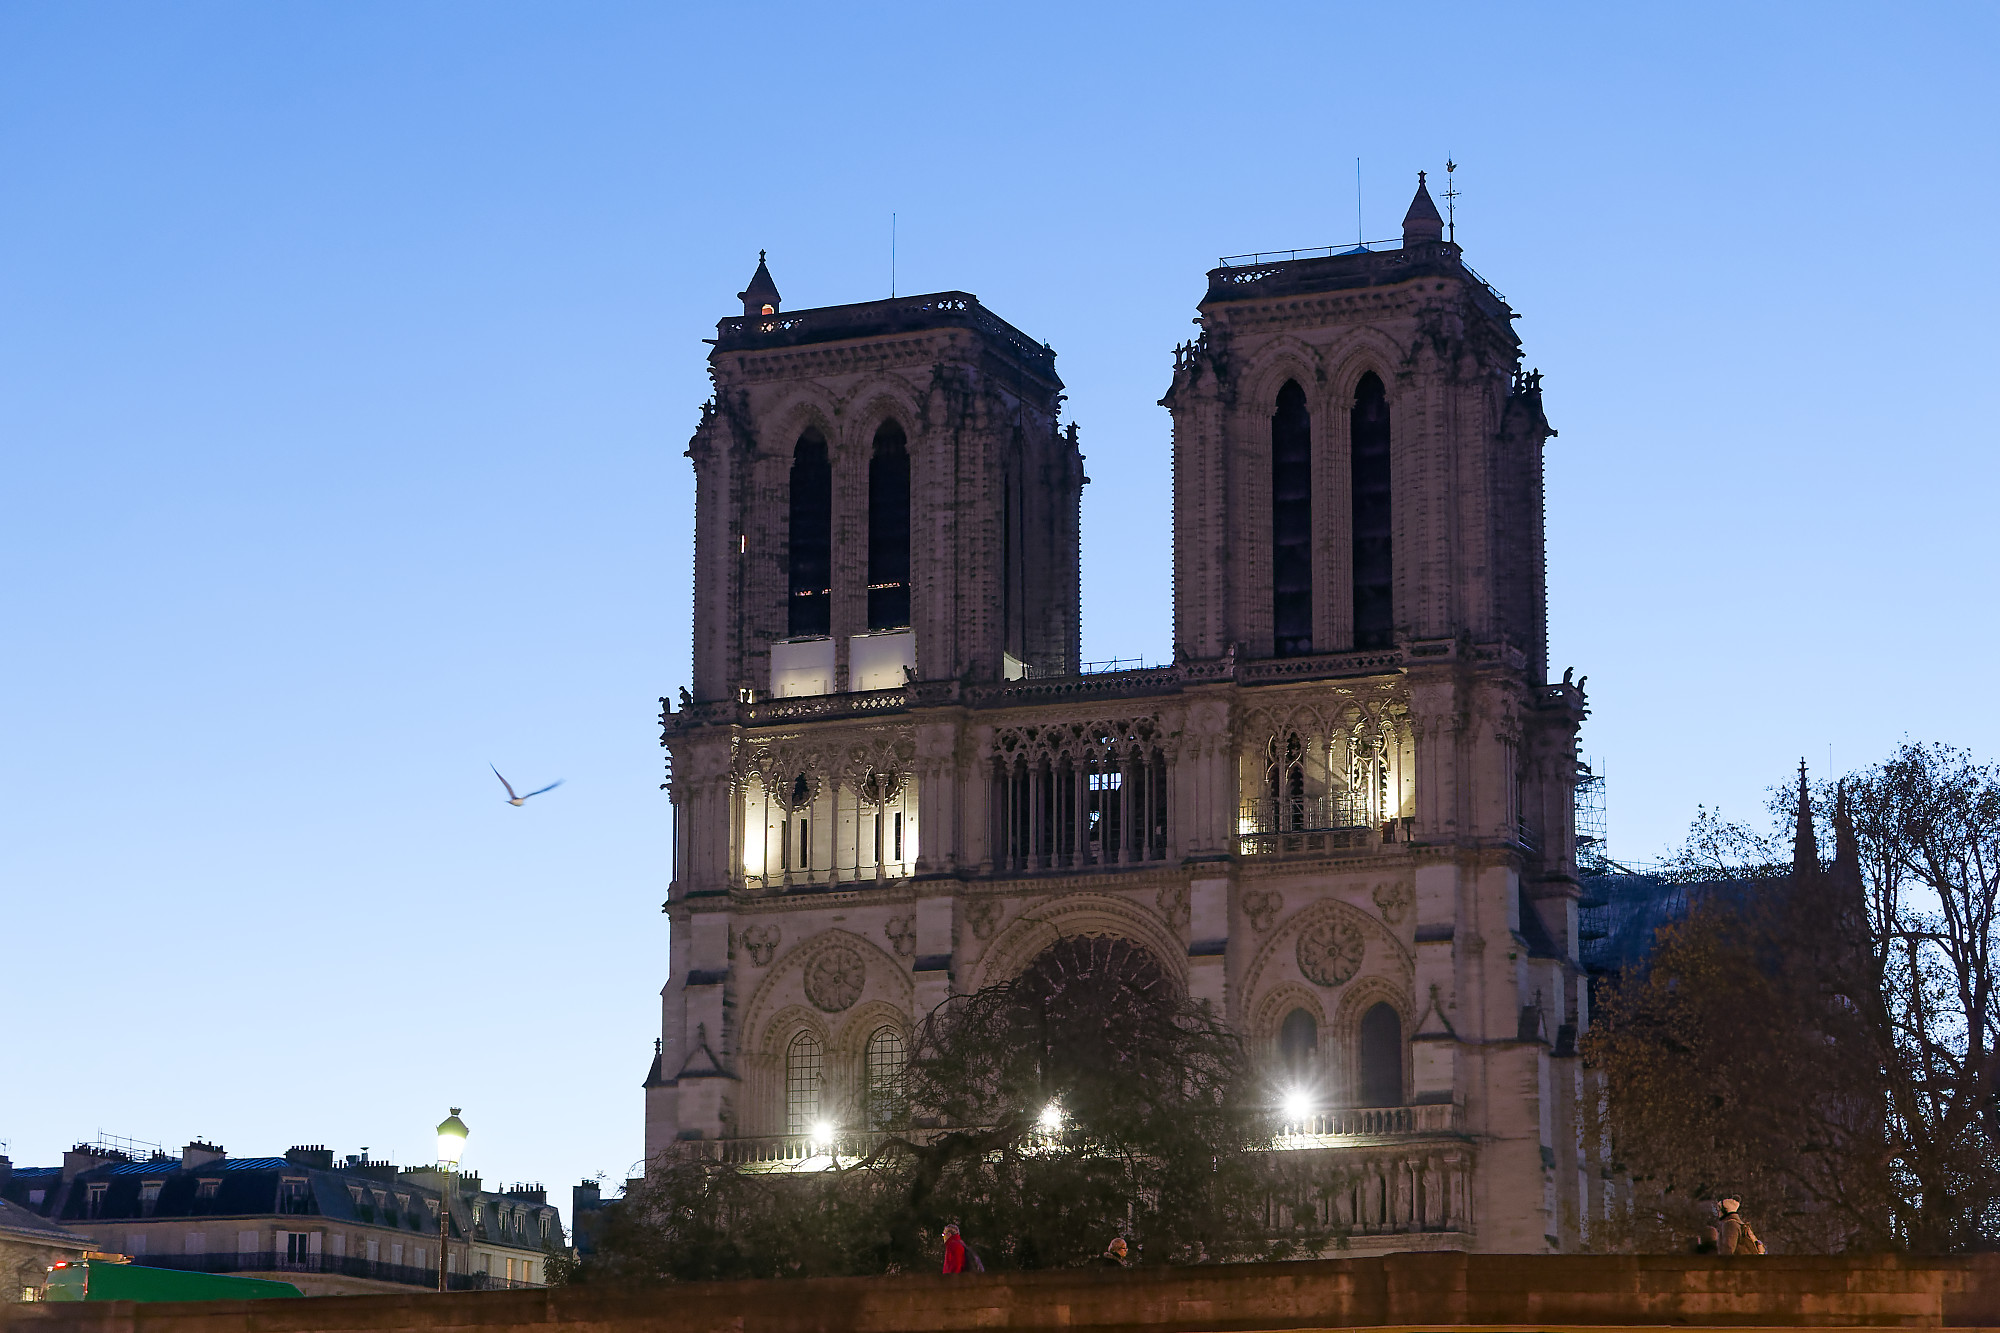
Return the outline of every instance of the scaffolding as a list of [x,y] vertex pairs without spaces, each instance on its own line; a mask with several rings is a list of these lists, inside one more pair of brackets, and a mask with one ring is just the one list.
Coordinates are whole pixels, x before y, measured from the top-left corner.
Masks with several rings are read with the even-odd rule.
[[1573,794],[1573,805],[1577,868],[1581,875],[1609,874],[1613,866],[1608,855],[1605,775],[1601,767],[1579,760]]

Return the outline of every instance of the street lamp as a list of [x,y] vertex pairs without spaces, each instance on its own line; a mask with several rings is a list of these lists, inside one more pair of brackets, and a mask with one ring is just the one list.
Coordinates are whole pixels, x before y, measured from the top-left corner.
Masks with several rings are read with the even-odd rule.
[[451,1107],[449,1116],[437,1126],[437,1159],[442,1169],[439,1214],[438,1290],[441,1294],[447,1290],[447,1260],[451,1178],[462,1156],[470,1132],[459,1116],[460,1107]]

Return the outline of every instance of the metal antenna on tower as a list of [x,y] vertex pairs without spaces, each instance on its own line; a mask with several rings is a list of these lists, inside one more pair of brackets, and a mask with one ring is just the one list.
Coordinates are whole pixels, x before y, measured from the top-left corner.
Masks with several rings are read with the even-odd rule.
[[1357,247],[1365,247],[1365,243],[1362,218],[1361,167],[1361,158],[1357,155],[1356,164],[1356,195],[1357,217]]
[[896,277],[896,227],[897,217],[896,213],[892,211],[892,300],[896,295],[897,282]]
[[1455,243],[1455,200],[1459,194],[1455,187],[1455,175],[1456,163],[1447,157],[1447,186],[1443,193],[1447,203],[1448,239]]

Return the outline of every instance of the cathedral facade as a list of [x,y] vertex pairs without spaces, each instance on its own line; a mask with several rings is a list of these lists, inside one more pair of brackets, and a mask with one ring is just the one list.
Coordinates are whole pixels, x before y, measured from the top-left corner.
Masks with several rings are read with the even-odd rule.
[[696,1150],[746,1162],[802,1159],[816,1135],[865,1133],[884,1105],[917,1021],[949,996],[1014,976],[1065,936],[1113,936],[1141,947],[1239,1029],[1287,1100],[1288,1144],[1319,1153],[1344,1184],[1335,1210],[1355,1249],[1574,1250],[1611,1207],[1593,1088],[1575,1053],[1589,1005],[1578,957],[1573,787],[1582,690],[1547,678],[1540,376],[1523,373],[1510,307],[1464,263],[1420,180],[1399,248],[1298,254],[1216,267],[1162,403],[1172,415],[1174,659],[1170,666],[1085,673],[1079,658],[1079,509],[1084,466],[1050,350],[958,292],[789,312],[761,259],[738,316],[721,321],[710,358],[714,392],[688,449],[697,474],[693,682],[664,717],[675,822],[670,966],[658,1053],[646,1083],[647,1155]]

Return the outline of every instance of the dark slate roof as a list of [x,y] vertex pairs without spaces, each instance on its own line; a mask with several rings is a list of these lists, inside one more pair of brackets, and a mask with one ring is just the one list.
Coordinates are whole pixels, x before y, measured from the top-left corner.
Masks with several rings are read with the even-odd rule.
[[[185,1169],[178,1159],[108,1163],[61,1181],[61,1168],[18,1168],[0,1189],[0,1196],[29,1215],[51,1222],[98,1222],[148,1219],[309,1216],[433,1235],[438,1222],[429,1205],[439,1191],[377,1163],[373,1173],[300,1165],[281,1157],[219,1158]],[[553,1206],[487,1191],[452,1199],[452,1234],[457,1238],[476,1225],[478,1239],[494,1244],[536,1249],[541,1246],[539,1216],[550,1214],[552,1231],[561,1229]],[[495,1207],[524,1211],[530,1218],[525,1234],[494,1234]],[[287,1181],[305,1182],[303,1196],[293,1200],[283,1188]],[[160,1183],[157,1199],[144,1200],[141,1188],[151,1181]],[[95,1210],[90,1206],[91,1185],[103,1185]],[[29,1203],[30,1187],[46,1191],[40,1204]],[[216,1181],[212,1195],[201,1194],[202,1180]]]

